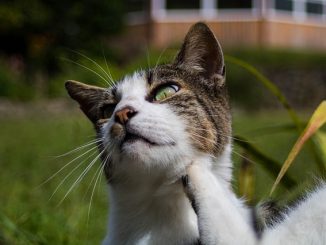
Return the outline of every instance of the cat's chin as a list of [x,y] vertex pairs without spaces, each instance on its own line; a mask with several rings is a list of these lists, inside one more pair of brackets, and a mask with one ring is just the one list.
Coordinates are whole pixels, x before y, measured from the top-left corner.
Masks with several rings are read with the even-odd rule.
[[128,140],[122,143],[120,147],[121,148],[121,152],[125,155],[136,156],[146,154],[146,152],[151,150],[152,148],[156,147],[160,147],[160,145],[157,145],[145,140],[141,138],[136,138],[138,139],[134,139]]
[[160,145],[147,139],[146,138],[131,134],[127,134],[124,141],[121,144],[120,148],[121,148],[124,153],[125,149],[132,148],[142,148],[146,147],[149,148],[157,146],[159,146]]
[[166,167],[172,163],[178,162],[180,158],[180,152],[176,146],[172,144],[153,144],[145,140],[138,139],[136,140],[129,140],[122,144],[120,150],[119,156],[126,162],[128,162],[133,165],[135,164],[140,167],[144,167],[146,168],[155,166],[159,168]]

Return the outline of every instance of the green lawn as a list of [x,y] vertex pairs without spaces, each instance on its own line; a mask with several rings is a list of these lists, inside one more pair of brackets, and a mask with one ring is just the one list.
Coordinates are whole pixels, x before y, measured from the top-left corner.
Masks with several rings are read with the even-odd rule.
[[[0,244],[43,244],[50,245],[67,244],[72,245],[99,244],[105,233],[107,218],[107,198],[105,181],[102,177],[94,190],[94,177],[100,164],[96,164],[76,188],[62,201],[71,186],[91,159],[87,161],[74,171],[59,188],[56,193],[54,193],[61,182],[80,163],[79,159],[68,166],[46,183],[41,185],[46,180],[72,159],[86,150],[82,150],[66,156],[60,157],[55,156],[65,153],[93,139],[94,133],[91,125],[81,113],[75,107],[74,111],[65,113],[35,112],[27,113],[23,115],[4,117],[0,117],[0,163],[1,167],[0,178]],[[234,134],[246,136],[254,145],[281,162],[285,159],[297,136],[296,131],[275,132],[268,134],[266,130],[257,130],[262,128],[276,126],[290,121],[285,113],[270,112],[260,114],[247,114],[243,113],[234,115]],[[311,179],[313,174],[316,170],[314,165],[309,163],[310,155],[306,150],[301,153],[299,158],[290,170],[290,174],[297,180],[302,183],[307,179]],[[254,195],[253,199],[257,201],[262,197],[266,197],[271,187],[273,178],[259,167],[255,167]],[[237,154],[244,154],[241,149],[235,146],[235,168],[239,166],[241,161]],[[281,188],[279,192],[281,198],[288,194]]]

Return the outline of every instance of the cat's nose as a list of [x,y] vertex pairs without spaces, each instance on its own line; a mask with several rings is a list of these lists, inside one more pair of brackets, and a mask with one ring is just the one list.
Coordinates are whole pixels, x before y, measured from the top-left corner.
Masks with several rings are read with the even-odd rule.
[[131,118],[137,114],[137,111],[132,107],[130,105],[119,110],[115,113],[115,122],[119,123],[123,125],[125,125]]

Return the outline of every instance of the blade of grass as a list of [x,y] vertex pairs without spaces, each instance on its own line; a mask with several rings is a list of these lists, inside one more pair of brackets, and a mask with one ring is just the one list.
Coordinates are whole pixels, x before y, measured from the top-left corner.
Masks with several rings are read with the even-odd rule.
[[226,61],[237,65],[245,69],[251,73],[253,75],[271,92],[278,100],[288,112],[288,113],[298,129],[301,131],[302,130],[302,126],[301,122],[299,118],[288,102],[286,98],[276,85],[260,72],[253,66],[250,64],[240,59],[230,56],[226,55],[225,58]]
[[323,101],[317,108],[313,114],[308,124],[305,129],[302,133],[292,149],[282,167],[281,171],[280,171],[276,180],[274,183],[270,193],[270,195],[272,194],[286,172],[293,162],[293,161],[297,155],[300,151],[306,141],[326,122],[326,101]]
[[36,237],[30,233],[29,233],[26,231],[21,230],[16,224],[5,215],[4,214],[0,212],[0,223],[3,228],[4,229],[13,234],[15,234],[16,238],[24,242],[24,244],[34,244],[35,241],[37,241]]
[[[245,150],[247,154],[249,154],[269,173],[275,178],[276,178],[281,169],[281,163],[280,163],[266,155],[258,149],[255,146],[248,142],[248,140],[243,137],[239,136],[235,136],[238,140],[234,141],[235,145],[236,144]],[[297,185],[296,181],[289,176],[285,174],[282,184],[285,188],[290,189],[295,186]]]
[[[256,68],[250,64],[240,59],[230,56],[226,55],[225,58],[226,61],[237,65],[243,68],[249,72],[269,90],[278,100],[287,111],[290,117],[298,130],[299,134],[303,129],[303,125],[296,113],[292,108],[288,102],[286,98],[276,85],[260,72]],[[326,161],[320,157],[320,152],[315,140],[311,140],[313,141],[309,145],[310,149],[315,159],[316,164],[319,169],[320,173],[323,174],[326,172]]]
[[[254,192],[254,183],[255,179],[253,164],[252,162],[248,160],[250,158],[246,157],[242,159],[239,172],[238,179],[239,192],[240,196],[245,197],[246,202],[250,204],[253,204]],[[245,152],[243,155],[247,155]]]
[[316,138],[319,143],[321,151],[323,152],[323,156],[326,161],[326,133],[321,131],[318,131],[316,134]]

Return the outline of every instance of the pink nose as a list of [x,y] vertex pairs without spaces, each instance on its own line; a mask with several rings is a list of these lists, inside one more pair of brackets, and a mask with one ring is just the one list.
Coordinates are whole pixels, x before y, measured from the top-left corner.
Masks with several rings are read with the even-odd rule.
[[121,124],[124,125],[135,115],[136,115],[137,111],[132,107],[128,106],[120,110],[115,113],[115,120],[116,122]]

